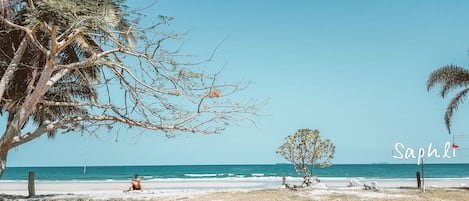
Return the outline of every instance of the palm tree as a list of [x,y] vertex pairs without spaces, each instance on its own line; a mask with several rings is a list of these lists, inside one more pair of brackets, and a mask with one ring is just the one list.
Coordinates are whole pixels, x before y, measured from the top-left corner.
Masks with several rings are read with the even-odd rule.
[[448,94],[448,93],[458,88],[462,88],[451,100],[446,110],[444,120],[449,134],[451,134],[451,122],[453,114],[460,104],[464,102],[464,98],[465,98],[469,90],[469,70],[453,64],[450,64],[439,68],[431,73],[427,81],[427,90],[431,90],[435,85],[441,85],[440,95],[444,99]]
[[[101,45],[114,30],[120,37],[124,36],[130,44],[133,39],[131,34],[118,34],[128,32],[130,26],[123,14],[119,5],[109,0],[68,1],[64,0],[45,0],[34,2],[33,9],[26,7],[23,1],[11,1],[9,16],[4,17],[17,24],[26,26],[39,21],[58,24],[58,31],[64,35],[69,33],[75,28],[85,27],[90,30],[77,37],[76,41],[64,49],[60,56],[60,64],[67,64],[77,62],[102,51]],[[33,71],[40,72],[45,60],[44,56],[33,45],[29,45],[21,60],[19,67],[15,72],[11,82],[0,102],[1,111],[8,111],[9,119],[13,117],[23,101],[30,82],[34,82]],[[97,99],[96,90],[92,83],[99,81],[99,75],[101,71],[101,66],[91,66],[93,67],[74,70],[50,89],[45,96],[45,100],[52,102],[72,102],[76,98],[90,102]],[[31,118],[36,124],[40,125],[46,120],[53,121],[65,116],[85,114],[87,112],[78,106],[60,106],[48,105],[39,103]],[[0,75],[4,75],[6,67],[15,53],[15,47],[19,46],[25,34],[19,30],[0,33],[0,40],[5,42],[0,43]],[[39,30],[35,35],[41,43],[46,46],[50,40],[49,36]],[[1,24],[2,28],[6,30],[5,24]],[[53,137],[54,132],[48,135]]]
[[[56,64],[66,64],[75,63],[87,59],[92,55],[102,52],[104,42],[110,39],[119,39],[128,45],[134,42],[133,35],[120,5],[120,1],[102,0],[85,0],[81,1],[65,0],[39,0],[35,1],[25,0],[1,1],[0,12],[1,16],[0,28],[5,31],[0,32],[0,77],[4,78],[12,60],[16,55],[19,59],[18,65],[13,68],[14,73],[9,80],[5,91],[0,98],[0,114],[8,112],[8,126],[19,111],[27,95],[34,90],[35,84],[38,80],[48,58],[32,42],[23,39],[29,37],[21,30],[10,28],[6,21],[25,27],[32,27],[43,24],[55,26],[59,37],[67,37],[74,34],[76,30],[80,30],[80,34],[75,35],[73,41],[60,52],[55,60]],[[40,127],[45,121],[52,121],[69,116],[79,116],[87,113],[87,109],[71,104],[65,105],[46,104],[51,102],[62,103],[74,103],[78,100],[90,103],[97,99],[96,84],[100,80],[101,66],[96,65],[86,68],[73,69],[60,80],[50,87],[28,118]],[[5,168],[8,150],[12,148],[11,139],[15,136],[3,134],[0,138],[0,178]],[[36,42],[45,47],[50,47],[52,37],[44,28],[35,30],[34,35]],[[26,41],[25,51],[18,53],[18,48],[23,41]],[[53,137],[56,131],[49,131],[48,136]]]

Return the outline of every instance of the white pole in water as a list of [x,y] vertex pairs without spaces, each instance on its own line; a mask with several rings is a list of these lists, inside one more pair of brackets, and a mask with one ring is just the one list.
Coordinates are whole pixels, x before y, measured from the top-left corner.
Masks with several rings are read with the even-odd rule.
[[85,159],[84,164],[83,174],[86,175],[86,161]]

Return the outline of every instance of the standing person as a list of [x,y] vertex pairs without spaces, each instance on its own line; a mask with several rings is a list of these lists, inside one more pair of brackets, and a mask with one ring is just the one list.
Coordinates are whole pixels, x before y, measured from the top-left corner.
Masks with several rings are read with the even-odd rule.
[[129,191],[132,190],[142,190],[141,181],[138,174],[135,174],[133,179],[131,181],[131,188],[130,186]]

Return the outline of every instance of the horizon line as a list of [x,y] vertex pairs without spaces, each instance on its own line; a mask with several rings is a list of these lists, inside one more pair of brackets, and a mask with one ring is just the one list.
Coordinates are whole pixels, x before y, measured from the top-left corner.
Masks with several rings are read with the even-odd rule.
[[[224,164],[157,164],[159,165],[151,164],[139,164],[134,165],[130,164],[112,165],[113,164],[107,165],[66,165],[60,166],[56,165],[46,166],[21,166],[23,165],[15,166],[7,166],[7,168],[59,168],[66,167],[64,168],[71,167],[127,167],[138,167],[161,166],[222,166],[251,165],[253,166],[258,165],[294,165],[291,163],[257,163],[259,164],[253,163],[237,163],[239,164],[234,163],[232,164],[226,163]],[[382,162],[376,163],[375,161],[371,163],[341,163],[333,164],[330,166],[339,165],[412,165],[421,166],[414,163],[394,163]],[[469,162],[466,163],[462,162],[458,162],[454,163],[426,163],[423,165],[458,165],[469,164]]]

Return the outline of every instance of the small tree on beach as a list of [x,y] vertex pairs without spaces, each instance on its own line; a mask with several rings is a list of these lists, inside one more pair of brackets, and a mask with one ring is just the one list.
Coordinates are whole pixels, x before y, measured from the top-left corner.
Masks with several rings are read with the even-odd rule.
[[79,1],[65,0],[0,0],[0,70],[0,114],[7,116],[6,128],[0,136],[0,178],[5,169],[8,151],[45,134],[53,138],[57,133],[78,132],[92,135],[102,128],[112,130],[115,126],[156,131],[170,137],[180,133],[197,133],[208,134],[221,133],[227,125],[246,120],[251,121],[264,102],[253,100],[233,100],[229,98],[247,87],[249,83],[220,83],[217,77],[219,72],[211,74],[202,72],[198,67],[201,63],[208,62],[211,58],[201,61],[192,61],[180,53],[179,46],[174,50],[166,48],[167,43],[174,45],[184,36],[164,30],[173,18],[166,16],[150,16],[158,21],[143,26],[139,21],[142,17],[138,10],[129,10],[121,0],[83,0]]
[[314,174],[314,170],[315,166],[320,166],[318,167],[322,168],[332,165],[331,161],[334,157],[335,150],[335,146],[330,139],[321,140],[319,130],[304,129],[300,129],[294,134],[286,137],[284,143],[278,148],[277,153],[283,156],[289,162],[293,163],[295,169],[298,174],[304,178],[303,183],[308,186],[311,184],[311,178]]

